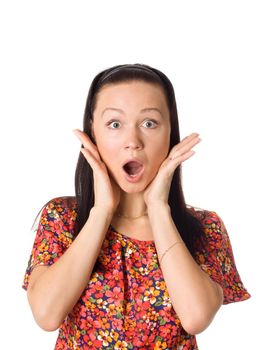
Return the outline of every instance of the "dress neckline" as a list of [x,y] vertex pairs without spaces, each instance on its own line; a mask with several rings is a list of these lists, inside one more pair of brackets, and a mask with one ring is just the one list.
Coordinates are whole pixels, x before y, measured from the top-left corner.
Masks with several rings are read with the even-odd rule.
[[155,244],[154,240],[140,240],[130,237],[126,235],[121,232],[117,231],[112,225],[111,223],[110,225],[110,230],[121,238],[125,240],[133,242],[139,245],[153,245]]

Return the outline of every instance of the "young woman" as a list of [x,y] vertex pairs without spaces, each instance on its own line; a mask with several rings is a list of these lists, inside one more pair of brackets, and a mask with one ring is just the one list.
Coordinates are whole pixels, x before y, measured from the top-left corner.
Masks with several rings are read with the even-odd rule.
[[23,288],[27,290],[28,299],[34,317],[39,326],[48,331],[59,330],[55,349],[187,349],[194,350],[198,349],[195,335],[207,328],[222,304],[246,300],[251,296],[244,286],[236,267],[228,234],[223,222],[216,212],[186,205],[181,184],[181,164],[195,153],[192,149],[200,142],[199,134],[193,133],[180,141],[179,126],[174,91],[170,80],[160,71],[147,65],[135,64],[114,66],[99,73],[91,84],[85,108],[83,131],[74,130],[82,145],[75,174],[75,196],[54,198],[45,204],[37,217],[36,236],[24,278]]

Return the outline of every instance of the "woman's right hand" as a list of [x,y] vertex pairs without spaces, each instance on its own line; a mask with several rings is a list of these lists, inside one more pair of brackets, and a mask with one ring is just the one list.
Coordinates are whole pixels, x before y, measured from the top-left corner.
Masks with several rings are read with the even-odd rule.
[[78,129],[72,130],[84,146],[85,147],[80,149],[82,153],[91,167],[93,171],[94,183],[94,187],[95,201],[94,206],[105,209],[112,214],[114,213],[119,203],[120,199],[120,189],[113,179],[110,178],[107,168],[105,164],[101,159],[97,146],[93,143],[87,134]]

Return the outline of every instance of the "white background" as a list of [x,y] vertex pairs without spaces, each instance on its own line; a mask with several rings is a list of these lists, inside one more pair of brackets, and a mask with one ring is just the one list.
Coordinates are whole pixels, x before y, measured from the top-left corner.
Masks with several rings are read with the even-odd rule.
[[74,195],[74,175],[81,142],[72,134],[72,129],[81,128],[86,98],[90,83],[98,72],[113,65],[128,63],[144,63],[160,69],[171,79],[175,90],[182,138],[192,132],[198,132],[203,141],[195,148],[196,154],[183,164],[183,185],[187,203],[217,212],[227,227],[239,273],[252,298],[246,301],[222,306],[208,328],[196,337],[200,350],[257,349],[260,333],[258,311],[261,307],[261,232],[260,215],[261,143],[260,138],[262,62],[261,45],[262,27],[260,1],[202,1],[79,1],[9,1],[1,1],[0,9],[1,61],[0,69],[1,117],[1,267],[1,348],[8,349],[46,350],[54,348],[57,332],[46,332],[35,323],[24,291],[21,286],[34,238],[30,228],[37,213],[47,201],[57,196]]

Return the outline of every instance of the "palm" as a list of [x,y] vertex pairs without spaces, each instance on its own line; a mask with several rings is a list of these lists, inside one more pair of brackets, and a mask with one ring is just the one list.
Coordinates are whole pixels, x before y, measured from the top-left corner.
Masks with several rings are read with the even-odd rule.
[[172,148],[167,157],[162,163],[155,178],[151,182],[147,187],[144,192],[144,199],[148,207],[151,203],[160,202],[168,203],[169,192],[173,176],[176,169],[181,163],[191,157],[195,152],[190,149],[202,140],[198,138],[198,134],[194,133],[187,137],[186,137],[180,142]]

